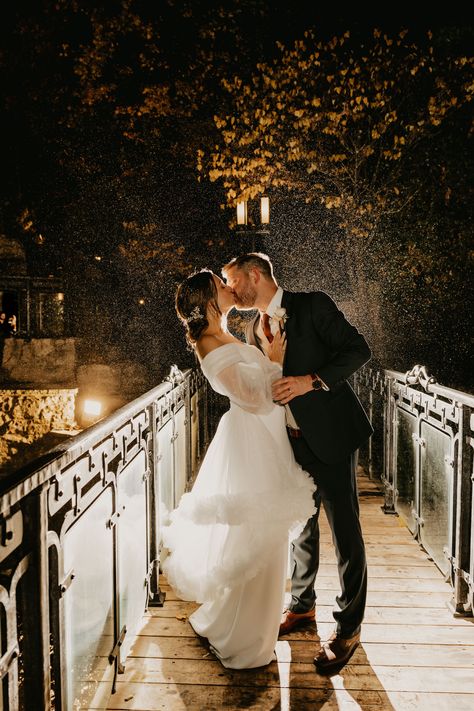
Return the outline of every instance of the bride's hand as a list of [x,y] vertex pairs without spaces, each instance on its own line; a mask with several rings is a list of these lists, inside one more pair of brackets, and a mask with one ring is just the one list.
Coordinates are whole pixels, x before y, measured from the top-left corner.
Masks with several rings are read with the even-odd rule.
[[271,360],[282,365],[286,349],[286,333],[279,330],[274,336],[273,341],[269,344],[268,355]]

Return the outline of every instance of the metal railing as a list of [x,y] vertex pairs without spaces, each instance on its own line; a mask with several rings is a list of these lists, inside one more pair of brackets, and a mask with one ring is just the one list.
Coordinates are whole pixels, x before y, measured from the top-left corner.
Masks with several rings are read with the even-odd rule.
[[378,471],[384,488],[386,512],[399,514],[409,529],[453,586],[453,611],[457,614],[473,614],[474,607],[474,396],[437,384],[421,365],[404,374],[390,370],[378,371],[365,367],[354,376],[355,391],[367,409],[375,431],[374,435],[359,454],[371,477]]
[[[62,711],[106,704],[118,673],[122,670],[147,605],[163,604],[159,581],[160,526],[167,511],[174,508],[195,474],[210,437],[219,401],[211,396],[201,372],[180,373],[175,368],[167,381],[29,466],[0,480],[0,668],[2,709],[52,709]],[[474,608],[473,397],[438,385],[418,366],[407,374],[363,368],[354,378],[355,389],[368,411],[376,432],[359,456],[374,479],[378,471],[385,491],[385,512],[398,513],[453,586],[454,611],[465,614]]]
[[117,673],[121,671],[147,605],[162,604],[159,582],[160,523],[167,510],[174,508],[191,480],[209,440],[211,415],[206,381],[199,372],[180,373],[176,368],[164,383],[29,466],[0,480],[0,672],[2,683],[1,709],[52,709],[64,711],[98,705],[107,702]]

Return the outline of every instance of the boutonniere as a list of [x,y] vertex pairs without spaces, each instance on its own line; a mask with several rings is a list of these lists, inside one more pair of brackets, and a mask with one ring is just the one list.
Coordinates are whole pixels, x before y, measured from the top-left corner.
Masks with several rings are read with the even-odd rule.
[[272,319],[272,325],[274,325],[274,330],[280,329],[280,332],[284,330],[286,322],[289,317],[287,313],[285,308],[279,306],[274,312]]

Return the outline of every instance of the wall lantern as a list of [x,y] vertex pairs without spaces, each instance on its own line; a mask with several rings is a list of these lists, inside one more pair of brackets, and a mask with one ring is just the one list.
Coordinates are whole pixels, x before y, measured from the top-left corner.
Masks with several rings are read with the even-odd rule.
[[268,196],[261,196],[258,205],[257,201],[250,202],[242,200],[237,202],[236,208],[237,228],[237,232],[248,234],[264,235],[269,234],[268,227],[270,223],[270,204]]

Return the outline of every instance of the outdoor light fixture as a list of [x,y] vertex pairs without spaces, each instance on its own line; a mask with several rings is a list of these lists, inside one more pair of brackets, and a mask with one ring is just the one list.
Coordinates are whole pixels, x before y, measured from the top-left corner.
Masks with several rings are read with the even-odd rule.
[[145,304],[145,300],[143,297],[138,299],[138,303],[139,305],[143,305]]
[[64,293],[60,292],[59,291],[56,295],[56,299],[61,302],[64,301]]
[[247,201],[241,201],[237,203],[237,225],[247,225]]
[[248,227],[251,230],[257,232],[267,233],[266,227],[270,222],[270,205],[268,196],[262,196],[260,199],[260,213],[258,216],[258,211],[256,205],[249,205],[247,201],[243,200],[238,201],[236,205],[236,210],[237,226],[244,229]]
[[99,401],[91,399],[85,399],[83,405],[83,414],[89,418],[99,417],[101,413],[102,409],[102,403]]

